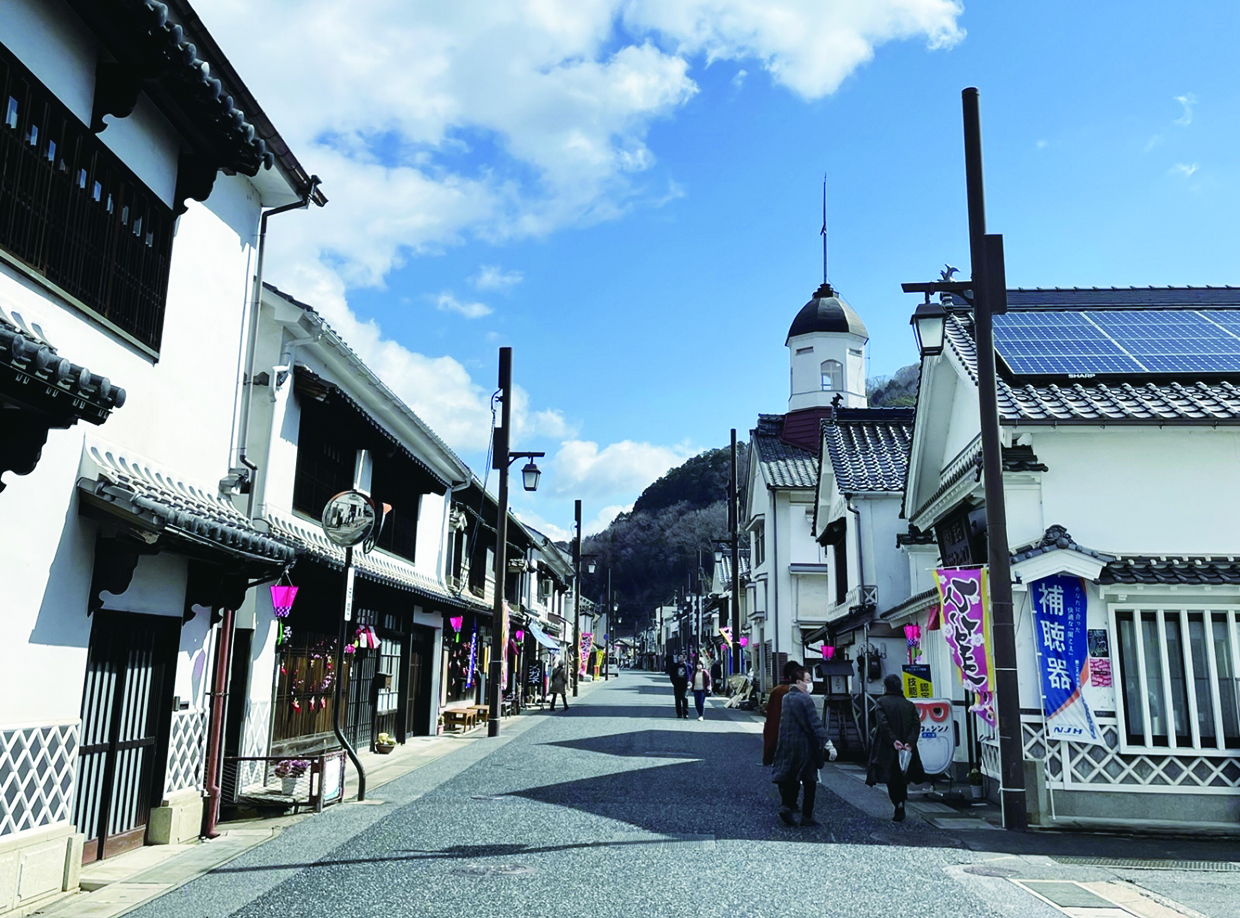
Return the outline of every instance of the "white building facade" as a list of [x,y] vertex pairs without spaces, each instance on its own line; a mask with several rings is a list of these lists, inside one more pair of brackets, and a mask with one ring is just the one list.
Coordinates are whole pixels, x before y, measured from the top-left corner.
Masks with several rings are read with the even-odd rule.
[[197,21],[183,4],[67,3],[56,0],[10,0],[0,35],[0,337],[0,403],[13,418],[0,451],[4,488],[0,501],[0,580],[6,584],[5,617],[15,638],[0,649],[0,911],[32,908],[44,897],[76,886],[77,864],[145,843],[197,837],[203,809],[208,677],[214,662],[217,609],[239,606],[252,581],[273,578],[294,558],[291,545],[256,529],[218,491],[229,466],[238,354],[250,292],[257,226],[263,209],[323,199],[206,32],[179,25]]

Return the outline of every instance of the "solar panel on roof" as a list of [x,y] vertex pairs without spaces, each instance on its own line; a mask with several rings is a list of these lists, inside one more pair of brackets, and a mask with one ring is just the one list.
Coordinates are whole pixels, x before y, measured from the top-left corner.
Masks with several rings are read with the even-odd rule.
[[1013,311],[995,317],[995,347],[1016,375],[1086,376],[1104,374],[1203,374],[1240,372],[1240,311],[1216,309],[1209,310],[1155,309],[1082,310],[1078,311]]

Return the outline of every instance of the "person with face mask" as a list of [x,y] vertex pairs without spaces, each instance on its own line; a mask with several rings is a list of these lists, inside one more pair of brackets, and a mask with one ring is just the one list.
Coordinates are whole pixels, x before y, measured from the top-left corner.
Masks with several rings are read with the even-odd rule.
[[926,779],[917,750],[917,743],[921,728],[918,710],[914,704],[904,697],[902,681],[899,675],[889,674],[884,680],[885,693],[876,700],[876,724],[866,782],[870,786],[885,782],[894,808],[893,821],[902,822],[906,817],[907,786],[911,783],[923,783]]
[[820,825],[813,817],[818,771],[827,758],[834,761],[836,752],[811,698],[812,678],[808,669],[801,667],[795,671],[794,682],[782,699],[778,734],[772,770],[772,782],[778,786],[781,798],[779,817],[787,826],[797,825],[793,815],[797,803],[798,789],[802,789],[801,815],[800,826],[806,828]]
[[705,663],[699,659],[693,678],[692,687],[694,695],[694,700],[699,722],[704,720],[704,704],[706,696],[711,692],[712,681],[710,673],[706,670]]

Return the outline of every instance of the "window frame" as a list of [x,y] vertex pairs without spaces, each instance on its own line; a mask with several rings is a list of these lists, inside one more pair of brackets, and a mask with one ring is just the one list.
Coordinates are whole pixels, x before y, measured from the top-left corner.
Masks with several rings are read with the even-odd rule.
[[[1174,603],[1156,599],[1107,603],[1113,660],[1115,702],[1120,752],[1139,754],[1163,754],[1180,751],[1203,756],[1235,756],[1240,749],[1240,608],[1234,603],[1184,601],[1178,597]],[[1190,626],[1190,615],[1202,615],[1214,729],[1213,745],[1204,744],[1200,731]],[[1146,650],[1139,629],[1147,613],[1152,613],[1158,636],[1157,676],[1168,728],[1166,735],[1154,733],[1149,698],[1151,669],[1146,664]],[[1236,713],[1237,731],[1235,736],[1227,736],[1217,655],[1213,642],[1214,623],[1220,620],[1226,625],[1233,693],[1238,709]],[[1130,729],[1127,697],[1128,663],[1124,657],[1119,623],[1125,620],[1133,620],[1137,632],[1135,644],[1139,695],[1145,702],[1141,705],[1140,721]],[[1183,674],[1187,742],[1175,729],[1176,714],[1171,662],[1167,637],[1167,621],[1179,624],[1180,663]]]

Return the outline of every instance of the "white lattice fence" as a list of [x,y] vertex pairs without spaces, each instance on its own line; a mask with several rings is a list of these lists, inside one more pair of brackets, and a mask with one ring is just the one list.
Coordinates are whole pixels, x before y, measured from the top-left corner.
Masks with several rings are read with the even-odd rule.
[[69,723],[0,729],[0,837],[43,826],[70,820],[78,756],[79,721]]
[[165,795],[181,790],[201,789],[204,758],[204,748],[207,726],[207,712],[203,710],[174,711],[171,726],[168,766],[165,778]]
[[[272,716],[272,703],[268,700],[258,700],[248,699],[247,710],[241,754],[244,757],[259,757],[268,755]],[[237,787],[243,788],[262,783],[266,776],[264,762],[244,762],[239,764],[241,769]]]
[[[1045,761],[1048,784],[1054,789],[1148,793],[1175,793],[1187,791],[1202,794],[1240,795],[1240,750],[1233,756],[1203,756],[1190,753],[1125,753],[1120,751],[1118,723],[1098,718],[1105,745],[1092,745],[1052,739],[1047,750],[1043,723],[1039,717],[1022,721],[1022,736],[1025,759]],[[999,774],[998,737],[994,732],[981,735],[983,771],[996,779]]]

